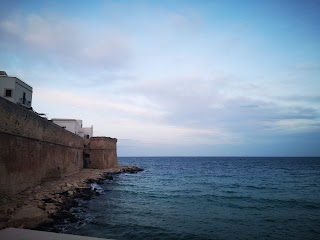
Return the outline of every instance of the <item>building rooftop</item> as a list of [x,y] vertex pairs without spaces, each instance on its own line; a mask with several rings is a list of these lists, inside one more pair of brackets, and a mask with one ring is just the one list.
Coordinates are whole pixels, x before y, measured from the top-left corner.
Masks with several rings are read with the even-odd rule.
[[82,120],[72,119],[58,118],[53,118],[50,120],[55,121],[80,121]]
[[11,77],[14,78],[20,81],[24,84],[31,88],[32,90],[32,86],[31,86],[25,82],[20,79],[16,77]]
[[6,77],[13,78],[21,82],[30,88],[31,88],[31,92],[32,90],[32,86],[31,86],[17,77],[12,76],[8,76],[6,72],[4,71],[0,71],[0,77]]

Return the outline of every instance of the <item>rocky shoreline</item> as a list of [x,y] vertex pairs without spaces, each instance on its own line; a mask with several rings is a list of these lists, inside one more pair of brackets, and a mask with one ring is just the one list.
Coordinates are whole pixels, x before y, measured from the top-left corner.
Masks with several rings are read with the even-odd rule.
[[102,183],[106,180],[112,180],[114,174],[127,173],[136,173],[143,170],[143,169],[133,166],[123,166],[115,168],[100,170],[102,169],[84,169],[77,173],[68,176],[62,179],[46,182],[36,187],[15,195],[4,197],[0,199],[0,229],[11,227],[34,229],[40,229],[44,226],[48,226],[60,221],[67,219],[71,222],[76,220],[74,215],[69,210],[79,203],[75,200],[78,198],[88,200],[95,196],[101,195],[95,188],[91,187],[92,183]]

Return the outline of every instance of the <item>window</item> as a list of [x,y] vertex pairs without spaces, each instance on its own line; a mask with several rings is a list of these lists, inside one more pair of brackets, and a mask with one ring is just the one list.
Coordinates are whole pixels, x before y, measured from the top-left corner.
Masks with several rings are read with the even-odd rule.
[[5,97],[12,97],[12,91],[13,93],[12,89],[5,89]]
[[23,94],[22,103],[25,104],[26,100],[26,93],[24,91]]

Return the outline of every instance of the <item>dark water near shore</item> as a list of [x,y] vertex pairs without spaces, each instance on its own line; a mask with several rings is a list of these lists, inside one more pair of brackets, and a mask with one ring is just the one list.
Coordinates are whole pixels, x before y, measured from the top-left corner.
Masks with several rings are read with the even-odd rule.
[[74,209],[83,220],[79,223],[71,223],[60,226],[60,231],[74,234],[117,239],[320,239],[320,158],[254,158],[192,157],[147,157],[145,158],[119,158],[119,165],[134,165],[144,168],[144,172],[117,175],[113,181],[106,181],[101,187],[102,194],[94,199],[86,202],[82,202],[83,208]]

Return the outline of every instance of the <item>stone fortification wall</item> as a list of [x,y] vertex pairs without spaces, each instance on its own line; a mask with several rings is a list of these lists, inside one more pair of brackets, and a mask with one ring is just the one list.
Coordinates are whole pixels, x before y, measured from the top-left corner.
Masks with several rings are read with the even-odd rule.
[[19,105],[10,102],[0,97],[0,131],[21,136],[44,141],[47,142],[59,144],[72,147],[81,148],[83,147],[83,139],[80,137],[45,119]]
[[90,140],[89,148],[90,154],[90,161],[88,165],[89,168],[105,169],[110,168],[118,167],[117,152],[116,146],[117,142],[117,139],[113,138],[103,137],[91,137]]
[[55,124],[20,106],[10,102],[0,97],[0,195],[14,194],[36,185],[46,180],[50,179],[63,177],[69,174],[80,171],[83,167],[83,138],[69,132]]

